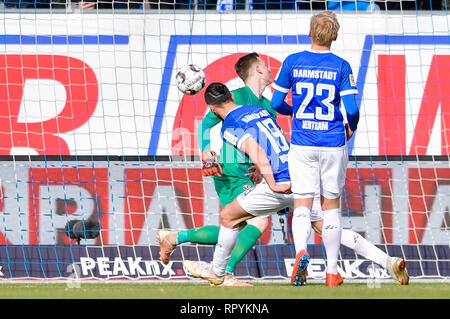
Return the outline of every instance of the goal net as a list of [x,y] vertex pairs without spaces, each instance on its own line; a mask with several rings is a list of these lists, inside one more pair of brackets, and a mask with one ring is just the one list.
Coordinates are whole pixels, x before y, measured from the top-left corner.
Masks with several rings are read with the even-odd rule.
[[[310,48],[309,21],[312,14],[329,6],[337,13],[341,29],[331,50],[351,63],[359,93],[357,100],[361,116],[357,133],[348,144],[350,157],[345,190],[341,202],[343,226],[356,232],[390,255],[405,258],[411,280],[447,280],[449,275],[450,179],[449,154],[450,128],[450,30],[446,3],[405,1],[379,2],[336,2],[306,1],[273,3],[255,1],[234,3],[234,9],[218,11],[215,2],[146,2],[127,8],[81,10],[76,3],[49,8],[28,6],[6,1],[0,13],[0,183],[0,279],[5,280],[116,280],[184,281],[192,279],[182,267],[183,259],[211,261],[215,246],[188,242],[178,246],[167,265],[159,262],[157,229],[178,231],[218,224],[221,209],[212,178],[201,176],[197,130],[208,109],[202,94],[183,96],[177,89],[175,76],[177,69],[192,62],[205,70],[207,83],[223,82],[232,90],[244,85],[233,69],[235,62],[246,53],[257,52],[270,68],[273,78],[288,54]],[[291,226],[291,211],[272,214],[269,228],[235,268],[235,276],[249,280],[289,280],[295,255]],[[339,269],[345,280],[390,280],[387,271],[342,245]],[[308,272],[308,278],[322,280],[325,276],[325,254],[320,237],[313,234],[308,241],[312,258]],[[219,153],[222,144],[219,124],[211,130],[211,147]],[[277,121],[289,138],[291,125],[289,117],[279,116]],[[263,94],[270,99],[272,92],[269,86]]]

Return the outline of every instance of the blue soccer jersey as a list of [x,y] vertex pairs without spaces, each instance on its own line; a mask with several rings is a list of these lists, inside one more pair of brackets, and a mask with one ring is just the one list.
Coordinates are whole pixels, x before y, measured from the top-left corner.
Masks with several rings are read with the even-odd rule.
[[247,138],[252,137],[265,152],[270,162],[273,171],[274,177],[276,183],[290,182],[288,166],[288,161],[289,143],[275,120],[267,110],[257,106],[252,106],[246,105],[244,106],[239,106],[228,113],[222,125],[221,134],[224,140],[236,148],[240,150],[242,144]]
[[293,118],[291,143],[296,145],[322,147],[339,147],[345,145],[346,139],[342,114],[340,108],[341,97],[350,94],[357,94],[356,84],[349,63],[343,59],[330,52],[305,51],[287,56],[273,84],[273,88],[286,94],[292,87]]

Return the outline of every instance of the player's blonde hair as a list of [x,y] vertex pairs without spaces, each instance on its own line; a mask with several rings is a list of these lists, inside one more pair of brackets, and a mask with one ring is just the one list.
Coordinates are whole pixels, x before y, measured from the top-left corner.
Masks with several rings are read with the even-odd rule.
[[330,11],[323,11],[313,16],[310,21],[310,25],[311,37],[314,43],[323,46],[331,46],[331,42],[336,40],[340,26],[336,16],[334,12]]

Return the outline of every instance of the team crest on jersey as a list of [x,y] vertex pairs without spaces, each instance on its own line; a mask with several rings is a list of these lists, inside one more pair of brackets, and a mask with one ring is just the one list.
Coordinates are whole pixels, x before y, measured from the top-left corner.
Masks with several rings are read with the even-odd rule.
[[351,86],[356,86],[356,84],[353,74],[350,74],[349,77],[350,82]]
[[253,186],[246,184],[248,185],[244,185],[243,188],[245,191],[240,195],[243,197],[247,196],[254,188],[255,187],[251,187]]

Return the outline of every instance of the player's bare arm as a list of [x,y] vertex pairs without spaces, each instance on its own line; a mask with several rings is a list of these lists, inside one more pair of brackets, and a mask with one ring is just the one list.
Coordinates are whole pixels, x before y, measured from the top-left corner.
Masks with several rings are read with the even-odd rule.
[[291,188],[290,184],[276,184],[270,162],[265,152],[251,136],[243,142],[241,146],[241,150],[247,154],[255,165],[265,180],[268,185],[274,192],[290,194],[290,189]]

